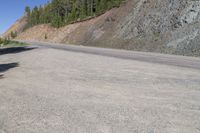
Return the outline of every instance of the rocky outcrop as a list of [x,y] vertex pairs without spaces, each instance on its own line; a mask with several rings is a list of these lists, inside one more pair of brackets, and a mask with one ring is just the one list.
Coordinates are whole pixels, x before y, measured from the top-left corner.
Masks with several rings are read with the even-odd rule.
[[162,46],[161,52],[172,53],[190,55],[199,55],[200,51],[200,44],[199,40],[200,34],[200,0],[140,0],[129,15],[125,19],[125,21],[123,21],[119,24],[118,29],[116,33],[119,38],[131,39],[135,39],[139,38],[147,43],[146,46],[149,42],[156,43],[156,41],[160,40],[159,45],[163,45]]

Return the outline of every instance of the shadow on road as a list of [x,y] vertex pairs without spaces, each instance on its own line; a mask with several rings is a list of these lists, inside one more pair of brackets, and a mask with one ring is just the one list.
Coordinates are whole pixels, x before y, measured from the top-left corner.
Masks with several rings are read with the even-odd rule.
[[2,73],[9,70],[10,69],[14,68],[19,66],[19,63],[9,63],[7,64],[0,64],[0,76],[0,80],[3,76],[3,74],[1,74]]
[[13,47],[11,48],[4,48],[0,49],[0,55],[9,54],[14,54],[22,52],[29,51],[34,49],[36,48],[24,47]]

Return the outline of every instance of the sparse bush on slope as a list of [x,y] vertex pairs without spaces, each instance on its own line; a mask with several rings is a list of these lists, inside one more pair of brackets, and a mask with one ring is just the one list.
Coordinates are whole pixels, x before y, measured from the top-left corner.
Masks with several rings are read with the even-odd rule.
[[12,39],[13,37],[13,39],[17,37],[17,32],[14,32],[12,30],[10,35]]

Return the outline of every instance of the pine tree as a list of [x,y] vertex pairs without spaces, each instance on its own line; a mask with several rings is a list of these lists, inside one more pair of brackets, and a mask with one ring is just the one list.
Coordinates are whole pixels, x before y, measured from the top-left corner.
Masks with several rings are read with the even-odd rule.
[[62,21],[61,16],[58,15],[60,14],[54,14],[52,20],[51,25],[54,27],[58,28],[62,26]]
[[27,28],[38,24],[45,23],[51,23],[52,26],[57,27],[57,28],[69,23],[74,22],[78,20],[82,20],[90,16],[93,16],[101,14],[107,10],[120,5],[120,3],[125,0],[52,0],[43,6],[35,7],[31,10],[28,6],[25,9],[25,14],[27,14],[28,21]]
[[86,12],[84,4],[81,4],[81,5],[80,9],[81,7],[80,12],[80,18],[81,20],[85,18],[86,16]]
[[26,6],[25,9],[25,13],[29,18],[30,16],[31,11],[29,6]]

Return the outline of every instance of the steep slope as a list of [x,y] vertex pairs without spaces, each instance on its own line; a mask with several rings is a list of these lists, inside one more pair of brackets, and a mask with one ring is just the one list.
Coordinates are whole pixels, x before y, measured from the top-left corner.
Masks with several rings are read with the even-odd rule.
[[16,21],[15,24],[14,24],[1,36],[5,37],[9,37],[11,33],[12,32],[16,32],[20,34],[22,31],[23,33],[23,30],[25,27],[27,23],[27,18],[28,17],[24,16],[23,17]]
[[[200,56],[200,0],[129,0],[119,8],[115,8],[96,18],[86,21],[73,24],[57,29],[53,28],[48,25],[39,25],[31,28],[20,34],[16,39],[30,40],[34,40],[56,42],[75,44],[95,46],[104,47],[108,47],[124,49],[146,51],[167,53],[176,54],[189,55]],[[47,37],[45,40],[45,36]]]

